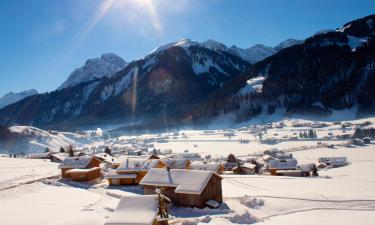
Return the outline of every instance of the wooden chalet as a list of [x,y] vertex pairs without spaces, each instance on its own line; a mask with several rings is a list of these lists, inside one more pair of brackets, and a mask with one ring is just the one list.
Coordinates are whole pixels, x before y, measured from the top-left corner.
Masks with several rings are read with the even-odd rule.
[[237,166],[232,169],[234,174],[235,174],[252,175],[256,173],[256,165],[254,164],[249,163],[245,163],[241,165],[239,165]]
[[120,164],[118,168],[116,169],[114,173],[110,173],[106,175],[107,180],[108,178],[109,185],[137,185],[143,178],[150,169],[155,168],[165,168],[166,166],[164,162],[158,159],[150,159],[146,160],[134,159],[128,159]]
[[274,159],[269,161],[268,169],[271,174],[272,175],[276,175],[278,174],[277,171],[286,170],[296,170],[297,168],[297,160],[295,159]]
[[144,194],[154,194],[156,189],[160,189],[163,194],[170,198],[173,203],[182,206],[203,208],[208,205],[208,202],[214,202],[222,203],[223,199],[222,194],[222,186],[221,182],[222,178],[216,173],[210,171],[178,169],[151,169],[142,180],[140,183],[144,188]]
[[[75,178],[80,177],[78,180],[86,180],[95,177],[94,179],[101,177],[100,166],[101,161],[97,158],[93,156],[89,156],[85,155],[85,156],[70,157],[66,157],[59,165],[59,169],[61,169],[62,178],[68,178],[68,179],[72,178],[72,173]],[[94,168],[99,168],[99,172],[97,169],[93,170],[89,170],[87,169],[92,169]],[[73,170],[74,168],[74,172],[72,172],[68,173],[69,170]]]

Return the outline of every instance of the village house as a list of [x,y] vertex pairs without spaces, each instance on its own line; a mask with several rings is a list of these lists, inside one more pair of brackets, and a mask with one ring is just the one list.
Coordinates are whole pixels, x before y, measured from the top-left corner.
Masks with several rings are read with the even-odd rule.
[[169,167],[171,169],[190,169],[190,166],[192,162],[188,159],[181,158],[177,159],[165,159],[163,160],[167,167]]
[[223,174],[224,170],[224,165],[220,163],[212,162],[197,162],[197,161],[190,164],[190,169],[195,170],[200,170],[211,171],[219,174]]
[[297,166],[297,160],[295,159],[272,159],[274,160],[270,160],[269,163],[268,169],[272,176],[273,175],[277,175],[278,170],[279,171],[286,170],[296,170]]
[[135,185],[139,183],[150,169],[155,168],[165,168],[166,164],[162,161],[158,159],[150,159],[146,160],[138,159],[128,159],[121,163],[114,173],[113,172],[106,175],[109,185]]
[[95,157],[94,156],[90,156],[84,155],[86,156],[68,157],[67,157],[60,163],[59,168],[61,171],[62,178],[66,178],[78,181],[87,181],[99,178],[101,175],[100,165],[101,161]]
[[159,225],[160,223],[157,218],[158,210],[157,195],[138,195],[136,196],[126,196],[122,197],[118,205],[115,210],[110,217],[103,225]]
[[249,163],[245,163],[241,165],[239,165],[237,166],[232,169],[233,173],[235,174],[252,175],[256,173],[256,165],[254,164]]
[[173,203],[182,206],[203,208],[213,202],[221,203],[223,199],[222,194],[222,186],[221,182],[222,178],[216,173],[210,171],[178,169],[168,169],[151,169],[142,180],[140,183],[144,188],[144,194],[154,194],[156,189],[160,189],[163,194],[170,198]]
[[324,163],[325,165],[326,166],[336,168],[336,167],[340,167],[348,165],[348,162],[347,157],[322,157],[318,159],[319,164],[320,163]]

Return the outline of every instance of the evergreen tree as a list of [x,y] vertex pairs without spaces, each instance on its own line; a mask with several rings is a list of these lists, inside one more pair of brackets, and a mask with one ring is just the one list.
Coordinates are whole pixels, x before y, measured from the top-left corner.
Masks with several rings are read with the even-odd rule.
[[65,153],[65,151],[63,147],[60,147],[60,153]]
[[69,145],[68,149],[67,153],[68,152],[69,157],[74,157],[74,153],[73,146],[71,145]]
[[104,151],[105,153],[111,156],[112,156],[112,154],[111,149],[107,146]]

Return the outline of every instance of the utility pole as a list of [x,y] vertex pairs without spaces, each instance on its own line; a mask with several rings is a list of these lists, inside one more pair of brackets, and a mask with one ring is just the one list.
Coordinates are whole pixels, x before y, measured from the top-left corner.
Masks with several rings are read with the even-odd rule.
[[172,201],[168,198],[168,197],[163,194],[162,194],[160,189],[156,189],[155,192],[157,193],[158,197],[157,202],[158,200],[158,219],[157,217],[158,223],[159,221],[161,225],[168,225],[168,220],[172,218],[169,217],[167,204]]

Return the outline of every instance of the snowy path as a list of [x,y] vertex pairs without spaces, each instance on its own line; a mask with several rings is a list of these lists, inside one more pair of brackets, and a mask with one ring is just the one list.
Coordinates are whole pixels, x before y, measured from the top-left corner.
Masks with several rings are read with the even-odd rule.
[[57,163],[52,163],[47,160],[29,159],[16,158],[12,158],[0,157],[0,191],[16,187],[20,185],[27,184],[47,178],[59,176],[60,172],[57,168]]

